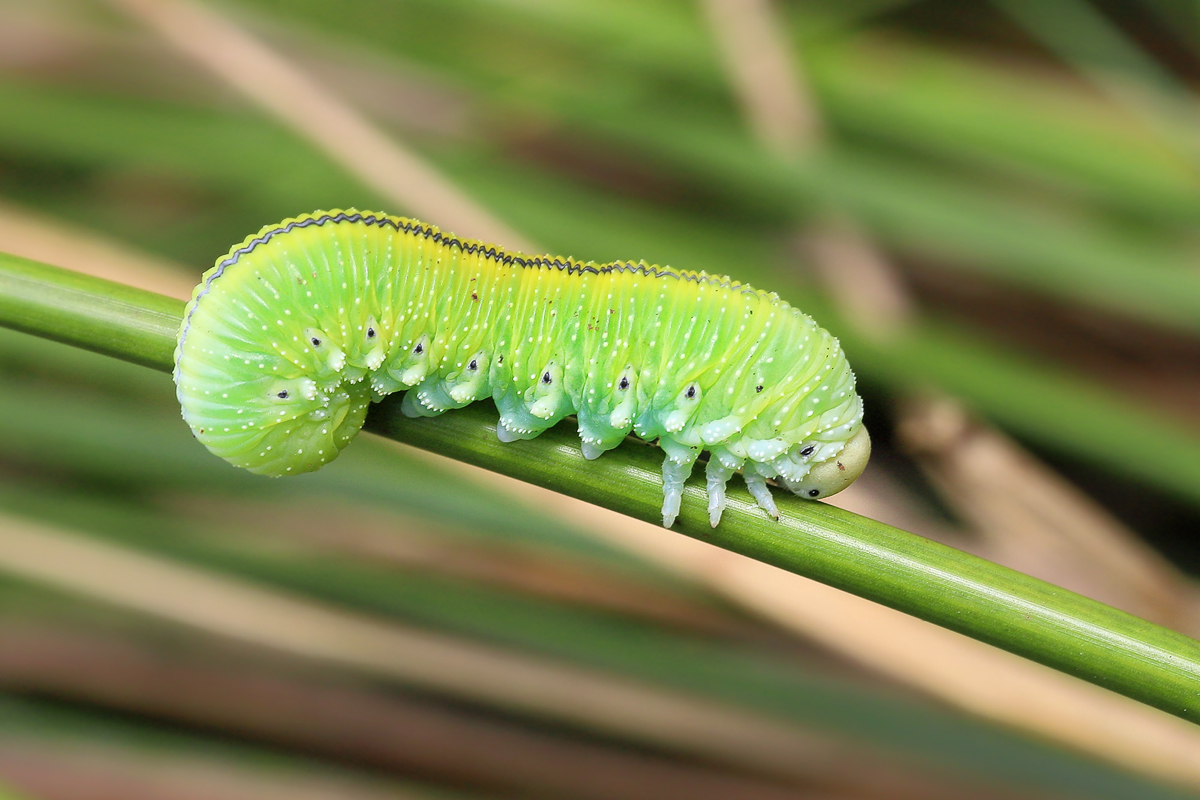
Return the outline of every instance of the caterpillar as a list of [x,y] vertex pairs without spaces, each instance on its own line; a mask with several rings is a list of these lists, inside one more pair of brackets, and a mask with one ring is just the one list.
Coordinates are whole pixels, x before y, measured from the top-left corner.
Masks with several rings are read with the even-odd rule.
[[221,458],[256,473],[277,476],[310,472],[336,457],[362,426],[369,403],[406,389],[400,409],[411,417],[433,416],[490,397],[499,411],[496,434],[502,442],[533,438],[570,415],[576,416],[584,457],[591,460],[618,445],[632,432],[663,447],[663,525],[670,528],[679,513],[683,488],[701,451],[709,451],[706,474],[710,524],[721,521],[727,481],[739,470],[758,505],[775,520],[780,516],[766,481],[775,479],[802,497],[825,497],[846,488],[864,469],[871,448],[853,375],[836,338],[778,297],[728,278],[632,262],[594,263],[559,257],[523,255],[442,232],[432,225],[388,214],[333,210],[313,212],[266,227],[237,246],[205,273],[186,308],[175,349],[173,374],[184,419],[200,442]]

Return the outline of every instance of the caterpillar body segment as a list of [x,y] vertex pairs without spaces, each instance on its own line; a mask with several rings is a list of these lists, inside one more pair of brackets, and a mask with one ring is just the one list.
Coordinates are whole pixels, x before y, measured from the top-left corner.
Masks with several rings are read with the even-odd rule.
[[571,414],[576,417],[585,457],[596,458],[633,432],[664,447],[664,525],[670,527],[679,511],[684,483],[701,451],[711,452],[706,472],[711,525],[721,520],[726,482],[740,469],[756,502],[772,517],[779,517],[766,482],[773,478],[805,497],[824,497],[848,486],[864,468],[870,448],[854,377],[835,338],[776,296],[724,278],[630,262],[600,265],[551,256],[526,256],[443,233],[433,226],[400,217],[352,211],[319,211],[261,229],[207,271],[187,307],[176,347],[174,376],[184,418],[200,441],[216,455],[259,474],[282,475],[312,471],[335,457],[361,427],[369,403],[407,389],[401,408],[409,416],[431,416],[491,397],[500,412],[496,435],[504,441],[533,438]]

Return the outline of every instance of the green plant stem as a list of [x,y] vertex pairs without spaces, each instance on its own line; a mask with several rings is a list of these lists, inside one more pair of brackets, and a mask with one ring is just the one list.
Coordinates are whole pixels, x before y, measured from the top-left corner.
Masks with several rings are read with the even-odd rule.
[[[688,484],[676,531],[872,600],[992,644],[1147,703],[1195,722],[1200,722],[1200,642],[1073,593],[987,561],[826,504],[777,494],[782,519],[777,523],[763,516],[744,489],[731,487],[728,508],[718,529],[708,527],[701,478]],[[661,503],[660,450],[631,442],[595,462],[583,460],[577,436],[564,424],[534,440],[501,444],[495,436],[495,411],[482,404],[431,419],[406,419],[394,395],[373,408],[366,425],[371,432],[503,473],[648,521],[658,522]],[[0,256],[0,323],[169,372],[181,310],[179,301],[10,256]]]
[[120,358],[152,368],[170,368],[184,304],[178,300],[0,252],[0,325]]

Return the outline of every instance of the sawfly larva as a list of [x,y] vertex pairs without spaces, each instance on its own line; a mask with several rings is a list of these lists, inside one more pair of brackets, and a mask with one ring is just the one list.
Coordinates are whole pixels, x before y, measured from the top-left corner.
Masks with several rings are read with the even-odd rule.
[[846,487],[862,472],[871,450],[853,375],[836,339],[777,296],[719,276],[628,262],[601,265],[552,256],[526,256],[448,234],[424,223],[379,213],[320,211],[264,228],[231,251],[206,273],[187,307],[176,347],[174,376],[184,419],[207,449],[239,467],[274,476],[308,472],[333,459],[361,428],[369,402],[406,389],[401,410],[412,417],[432,416],[490,397],[500,412],[496,435],[503,441],[534,438],[569,415],[576,415],[584,457],[594,459],[632,433],[665,449],[663,524],[670,528],[679,512],[683,486],[702,450],[711,454],[706,468],[710,524],[717,526],[725,505],[725,484],[739,469],[761,509],[779,518],[766,480],[777,479],[802,497],[826,497]]

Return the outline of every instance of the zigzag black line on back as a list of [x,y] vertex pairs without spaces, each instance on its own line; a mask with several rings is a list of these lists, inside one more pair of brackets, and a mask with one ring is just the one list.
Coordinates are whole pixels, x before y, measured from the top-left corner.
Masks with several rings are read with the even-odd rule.
[[531,256],[510,253],[502,248],[446,234],[430,225],[412,220],[398,221],[392,217],[369,214],[343,212],[338,214],[294,220],[282,226],[267,231],[233,252],[218,265],[218,270],[210,277],[210,282],[221,274],[225,268],[277,236],[299,228],[348,222],[391,227],[398,232],[423,236],[448,247],[455,247],[468,254],[481,253],[491,259],[507,266],[513,265],[525,268],[552,268],[572,274],[578,273],[603,274],[614,272],[632,272],[655,278],[667,277],[733,288],[733,282],[721,280],[715,276],[682,273],[669,269],[628,262],[613,262],[599,267],[545,255]]
[[614,262],[598,267],[556,257],[513,254],[498,247],[449,235],[427,224],[407,219],[400,221],[388,216],[341,212],[291,221],[284,225],[268,230],[228,255],[208,277],[202,290],[196,294],[180,334],[181,346],[190,325],[191,317],[201,298],[209,293],[214,281],[223,275],[225,269],[277,236],[288,233],[295,229],[348,222],[391,227],[398,232],[423,236],[448,247],[455,247],[468,254],[481,253],[492,260],[508,266],[514,265],[523,268],[552,268],[572,274],[588,273],[597,275],[615,272],[631,272],[654,278],[672,278],[700,283],[705,282],[718,288],[740,288],[742,293],[757,294],[756,290],[746,286],[735,287],[732,281],[716,276],[702,276],[696,273],[681,273],[668,269],[639,264]]

